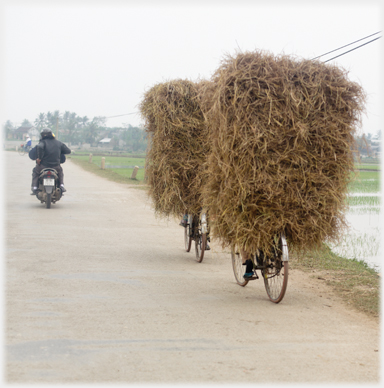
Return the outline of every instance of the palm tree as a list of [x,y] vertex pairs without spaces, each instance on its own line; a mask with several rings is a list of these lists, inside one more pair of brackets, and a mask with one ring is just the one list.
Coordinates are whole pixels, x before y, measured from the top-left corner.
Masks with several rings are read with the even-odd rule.
[[46,117],[44,113],[40,113],[38,117],[38,118],[35,119],[34,124],[36,128],[40,131],[42,128],[46,126],[46,121],[47,123]]
[[85,116],[81,118],[81,122],[83,127],[85,127],[87,123],[89,120],[87,116]]
[[105,118],[103,117],[94,117],[90,123],[88,125],[86,129],[85,136],[85,141],[88,143],[93,144],[96,140],[100,132],[103,128],[103,126],[101,126],[105,124]]

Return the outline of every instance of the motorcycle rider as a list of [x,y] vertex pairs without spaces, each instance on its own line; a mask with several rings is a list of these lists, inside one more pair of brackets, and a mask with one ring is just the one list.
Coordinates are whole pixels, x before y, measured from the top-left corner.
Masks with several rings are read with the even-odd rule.
[[38,182],[39,176],[41,172],[44,168],[52,168],[56,170],[59,178],[59,182],[61,191],[65,192],[66,190],[64,186],[63,181],[64,176],[62,167],[60,165],[60,160],[61,154],[70,154],[71,150],[63,143],[58,140],[56,140],[50,128],[44,128],[41,133],[41,138],[39,143],[37,146],[37,154],[36,165],[33,170],[32,177],[32,194],[37,194],[38,190]]

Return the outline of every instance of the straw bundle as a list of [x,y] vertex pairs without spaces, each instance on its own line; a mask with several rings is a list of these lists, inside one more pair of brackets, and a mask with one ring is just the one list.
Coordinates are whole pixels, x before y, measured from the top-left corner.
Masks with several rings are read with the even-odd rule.
[[140,106],[140,110],[145,122],[149,148],[146,159],[146,178],[149,185],[149,195],[152,199],[157,214],[165,216],[180,216],[185,213],[198,213],[202,205],[201,191],[202,187],[202,166],[208,151],[207,135],[203,115],[199,103],[198,93],[199,85],[187,80],[175,80],[156,85],[146,92]]
[[363,109],[364,93],[359,85],[348,80],[345,71],[336,67],[308,60],[297,60],[287,56],[275,56],[261,52],[254,52],[225,57],[212,79],[214,89],[205,105],[211,107],[207,115],[210,128],[211,150],[208,160],[208,178],[204,191],[204,203],[215,216],[212,233],[222,240],[223,245],[237,244],[253,254],[258,247],[268,251],[272,237],[284,230],[291,245],[300,250],[311,249],[324,241],[336,239],[345,222],[344,215],[347,186],[353,166],[351,147],[353,143],[353,135]]

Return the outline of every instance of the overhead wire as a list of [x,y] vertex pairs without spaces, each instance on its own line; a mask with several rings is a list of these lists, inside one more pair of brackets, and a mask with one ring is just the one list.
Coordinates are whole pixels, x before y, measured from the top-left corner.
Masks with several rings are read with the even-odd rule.
[[368,44],[372,42],[381,38],[381,37],[382,36],[378,37],[370,41],[356,47],[343,53],[332,58],[325,61],[323,62],[325,63],[330,61],[334,59],[344,55],[359,48]]
[[129,115],[136,114],[140,112],[132,112],[130,113],[124,114],[113,116],[105,117],[106,119],[111,118],[119,117]]
[[314,58],[311,59],[314,60],[326,55],[330,54],[330,53],[334,52],[351,45],[358,42],[366,39],[373,36],[378,34],[382,32],[380,31],[379,31],[375,33],[367,36],[363,38],[357,40],[346,45],[340,47],[336,49],[330,51]]
[[[340,47],[336,49],[330,51],[314,58],[311,59],[314,60],[346,47],[361,41],[378,34],[382,32],[380,31],[362,38],[348,44]],[[325,63],[337,58],[357,49],[366,45],[381,38],[381,36],[380,36],[354,48],[336,56],[323,62],[324,63]],[[138,112],[133,112],[125,114],[124,114],[106,117],[105,116],[106,119],[120,117],[140,113]]]

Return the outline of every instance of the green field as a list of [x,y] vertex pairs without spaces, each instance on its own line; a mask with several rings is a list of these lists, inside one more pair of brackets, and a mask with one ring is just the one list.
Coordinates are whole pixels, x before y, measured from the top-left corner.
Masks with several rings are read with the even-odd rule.
[[358,169],[378,170],[382,169],[380,164],[374,164],[364,163],[362,164],[355,164],[355,168]]
[[[138,166],[139,170],[136,177],[137,180],[143,182],[144,180],[144,174],[145,158],[128,157],[118,156],[105,156],[105,166],[106,170],[111,171],[125,178],[130,178],[132,174],[134,166]],[[84,163],[89,161],[89,155],[75,155],[71,154],[71,159],[75,159]],[[92,164],[97,166],[101,168],[101,163],[102,155],[93,155],[92,160]]]
[[358,171],[352,182],[350,183],[348,192],[353,193],[380,193],[380,177],[381,173],[378,171]]
[[[133,166],[139,166],[139,171],[137,177],[138,181],[144,181],[144,175],[145,157],[119,156],[113,156],[105,155],[105,165],[106,169],[114,172],[123,177],[130,178],[133,170]],[[357,171],[354,180],[349,186],[349,193],[376,193],[380,192],[380,171]],[[71,154],[70,157],[83,162],[89,162],[89,155],[79,155]],[[101,161],[102,155],[93,155],[91,163],[101,168]],[[377,168],[378,164],[356,164],[356,168],[361,168],[372,169]],[[120,168],[114,168],[111,166],[120,166]]]

